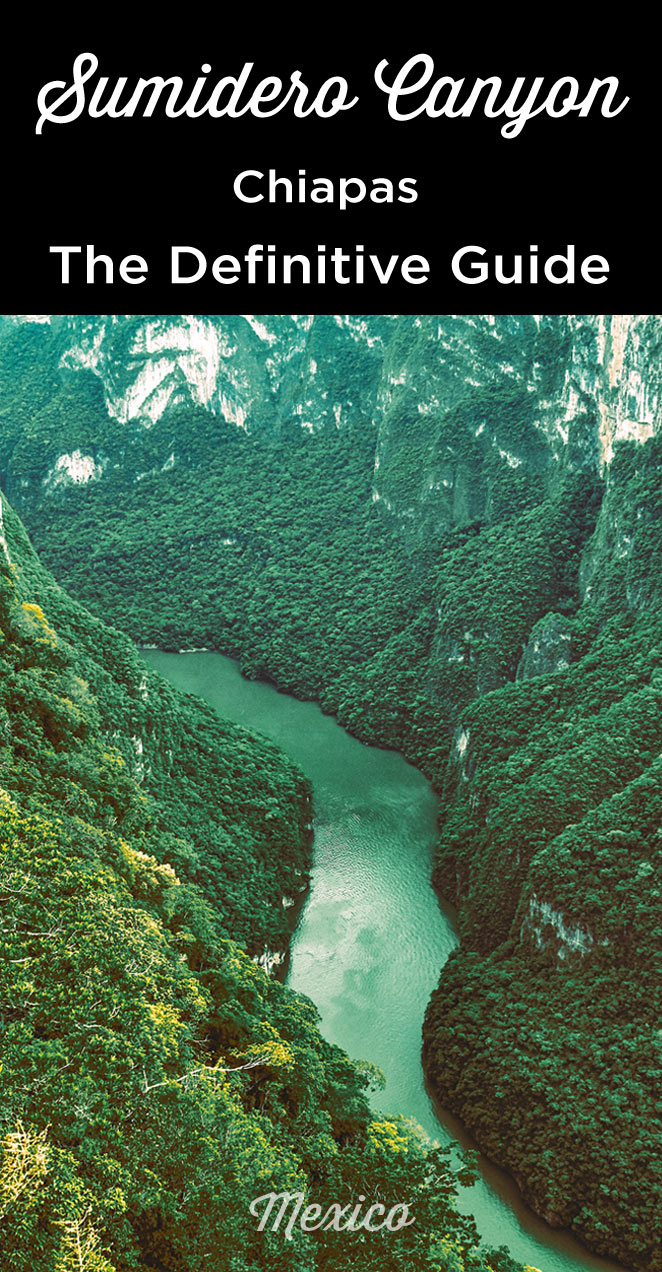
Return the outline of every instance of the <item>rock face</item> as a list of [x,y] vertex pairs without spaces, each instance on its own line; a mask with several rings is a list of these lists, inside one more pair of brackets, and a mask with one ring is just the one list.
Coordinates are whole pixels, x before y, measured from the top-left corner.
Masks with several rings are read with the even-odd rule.
[[569,667],[570,657],[571,635],[568,622],[562,615],[550,613],[538,622],[533,629],[517,669],[516,680],[525,680],[535,676],[548,676]]
[[[377,359],[393,320],[377,317],[295,315],[291,316],[169,316],[134,317],[112,316],[62,316],[51,319],[59,373],[90,371],[100,380],[108,413],[122,425],[138,422],[148,428],[175,406],[198,406],[257,434],[271,429],[291,417],[311,432],[331,422],[339,426],[359,410],[371,409]],[[23,321],[44,326],[45,316],[28,316]]]
[[[412,551],[437,552],[452,534],[495,528],[494,561],[506,551],[499,529],[554,497],[571,477],[606,487],[595,533],[584,551],[580,575],[583,598],[600,598],[608,561],[622,560],[626,598],[633,609],[658,602],[654,578],[645,567],[649,513],[622,499],[611,475],[624,443],[643,445],[662,425],[661,318],[652,316],[389,315],[43,316],[3,320],[0,401],[3,423],[0,480],[28,521],[48,515],[48,502],[76,498],[80,488],[205,468],[234,431],[266,446],[300,428],[305,434],[368,434],[371,507]],[[507,682],[560,670],[572,655],[569,624],[548,612],[567,597],[555,597],[549,561],[531,568],[547,581],[510,633],[506,649],[482,595],[490,580],[476,580],[451,604],[443,591],[439,597],[426,692],[449,719],[448,740],[458,724],[458,705]],[[516,573],[503,559],[498,583],[511,614],[517,615]],[[198,411],[206,421],[198,448],[176,421],[181,411]],[[59,391],[59,406],[42,402],[44,365]],[[219,541],[231,547],[242,544],[243,536],[229,531]],[[13,389],[3,409],[3,374]],[[43,380],[35,392],[35,366]],[[30,404],[22,415],[16,400]]]
[[529,907],[523,928],[523,935],[530,933],[538,949],[545,949],[551,946],[556,952],[558,959],[565,960],[575,954],[586,954],[594,943],[592,934],[588,928],[580,923],[573,923],[548,901],[541,901],[535,894],[530,898]]
[[[24,320],[43,332],[50,325],[54,338],[51,356],[61,377],[90,371],[99,381],[110,416],[125,428],[138,423],[147,429],[177,406],[195,405],[260,437],[292,421],[311,432],[369,417],[376,430],[373,500],[411,532],[420,533],[486,516],[499,520],[504,476],[520,486],[529,478],[550,487],[564,470],[588,469],[605,474],[620,440],[642,442],[659,430],[662,419],[662,373],[658,351],[662,320],[648,316],[329,316],[65,316],[51,319],[41,314]],[[100,458],[73,444],[67,453],[96,466]],[[58,472],[59,454],[48,469]]]

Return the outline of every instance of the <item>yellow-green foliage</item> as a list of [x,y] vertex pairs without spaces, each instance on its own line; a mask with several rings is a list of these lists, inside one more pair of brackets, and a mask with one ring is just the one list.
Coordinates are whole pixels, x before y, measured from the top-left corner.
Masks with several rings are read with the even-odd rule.
[[37,636],[37,640],[54,648],[57,644],[57,639],[55,631],[48,622],[41,608],[38,604],[31,602],[23,602],[21,607],[23,612],[27,617],[34,631],[35,628],[40,634]]
[[[372,1119],[365,1094],[372,1076],[319,1036],[315,1007],[267,976],[251,959],[252,952],[286,939],[281,907],[264,904],[265,882],[275,897],[292,891],[307,863],[308,789],[296,770],[266,742],[219,722],[210,710],[175,694],[142,667],[132,646],[72,605],[39,568],[9,513],[5,519],[20,568],[15,589],[0,588],[0,706],[4,723],[0,762],[0,1097],[2,1272],[249,1272],[371,1271],[376,1263],[396,1269],[437,1269],[429,1254],[432,1231],[454,1232],[470,1269],[486,1272],[472,1224],[453,1211],[454,1180],[444,1154],[427,1155],[420,1135],[395,1118]],[[257,1233],[250,1202],[269,1191],[301,1191],[324,1207],[360,1195],[410,1199],[418,1222],[401,1233],[353,1240],[348,1234]],[[44,626],[23,604],[31,587],[58,626],[57,642],[35,640],[28,625]],[[135,773],[134,735],[145,739],[145,770]],[[246,948],[229,939],[234,929]]]
[[15,1130],[8,1133],[2,1143],[2,1155],[0,1163],[0,1218],[20,1200],[22,1206],[28,1208],[34,1201],[34,1195],[46,1175],[48,1167],[47,1128],[37,1133],[25,1128],[19,1120]]
[[115,1268],[105,1256],[101,1248],[100,1239],[92,1224],[88,1213],[83,1216],[61,1221],[62,1236],[56,1259],[54,1272],[115,1272]]

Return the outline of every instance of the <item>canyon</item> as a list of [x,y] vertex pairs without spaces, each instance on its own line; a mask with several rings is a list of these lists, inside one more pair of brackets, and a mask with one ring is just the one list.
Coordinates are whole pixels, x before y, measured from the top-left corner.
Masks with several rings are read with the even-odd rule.
[[425,1069],[442,1102],[464,1120],[486,1152],[515,1176],[528,1203],[552,1223],[569,1227],[599,1253],[654,1270],[662,1266],[657,1207],[661,1123],[657,1104],[661,865],[658,832],[662,776],[659,468],[662,409],[661,318],[642,315],[298,315],[114,316],[2,323],[0,476],[46,563],[74,597],[138,641],[168,650],[209,647],[237,658],[245,673],[320,704],[363,740],[400,750],[426,774],[441,796],[440,838],[433,872],[437,887],[458,909],[459,948],[448,958],[423,1027]]

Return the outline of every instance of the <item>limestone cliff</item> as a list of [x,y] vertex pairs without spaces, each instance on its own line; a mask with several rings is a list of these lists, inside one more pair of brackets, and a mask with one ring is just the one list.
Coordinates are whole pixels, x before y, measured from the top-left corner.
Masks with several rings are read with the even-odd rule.
[[[374,499],[405,522],[446,524],[489,513],[494,488],[504,470],[542,476],[551,484],[560,470],[587,467],[605,473],[621,440],[643,441],[658,431],[662,420],[662,376],[659,353],[662,319],[650,316],[554,316],[454,315],[410,317],[338,315],[252,316],[40,316],[4,320],[5,327],[21,321],[53,329],[48,356],[61,377],[87,371],[99,379],[109,414],[122,426],[138,423],[148,428],[177,406],[196,405],[260,437],[292,419],[311,432],[333,423],[340,429],[355,417],[369,417],[376,431]],[[73,445],[77,463],[53,461],[55,479],[89,480],[98,474],[97,460]]]

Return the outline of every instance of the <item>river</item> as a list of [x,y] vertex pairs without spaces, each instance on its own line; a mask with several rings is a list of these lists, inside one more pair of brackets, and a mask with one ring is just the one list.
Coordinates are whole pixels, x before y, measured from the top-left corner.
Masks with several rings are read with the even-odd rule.
[[[179,688],[202,697],[225,718],[266,734],[297,762],[314,784],[314,851],[311,886],[292,941],[288,984],[312,998],[320,1011],[322,1032],[355,1058],[371,1060],[385,1072],[387,1088],[375,1098],[379,1108],[415,1118],[433,1138],[443,1143],[455,1138],[470,1146],[471,1140],[453,1118],[436,1109],[426,1091],[420,1061],[422,1020],[441,967],[457,941],[451,920],[443,911],[429,882],[436,831],[437,800],[427,780],[398,753],[360,744],[314,704],[301,702],[264,683],[244,680],[232,660],[210,652],[174,654],[143,650],[147,663]],[[481,1155],[479,1181],[460,1195],[459,1206],[474,1216],[483,1240],[492,1245],[507,1245],[514,1257],[545,1272],[618,1271],[618,1265],[592,1256],[569,1234],[551,1229],[526,1209],[512,1180]]]

